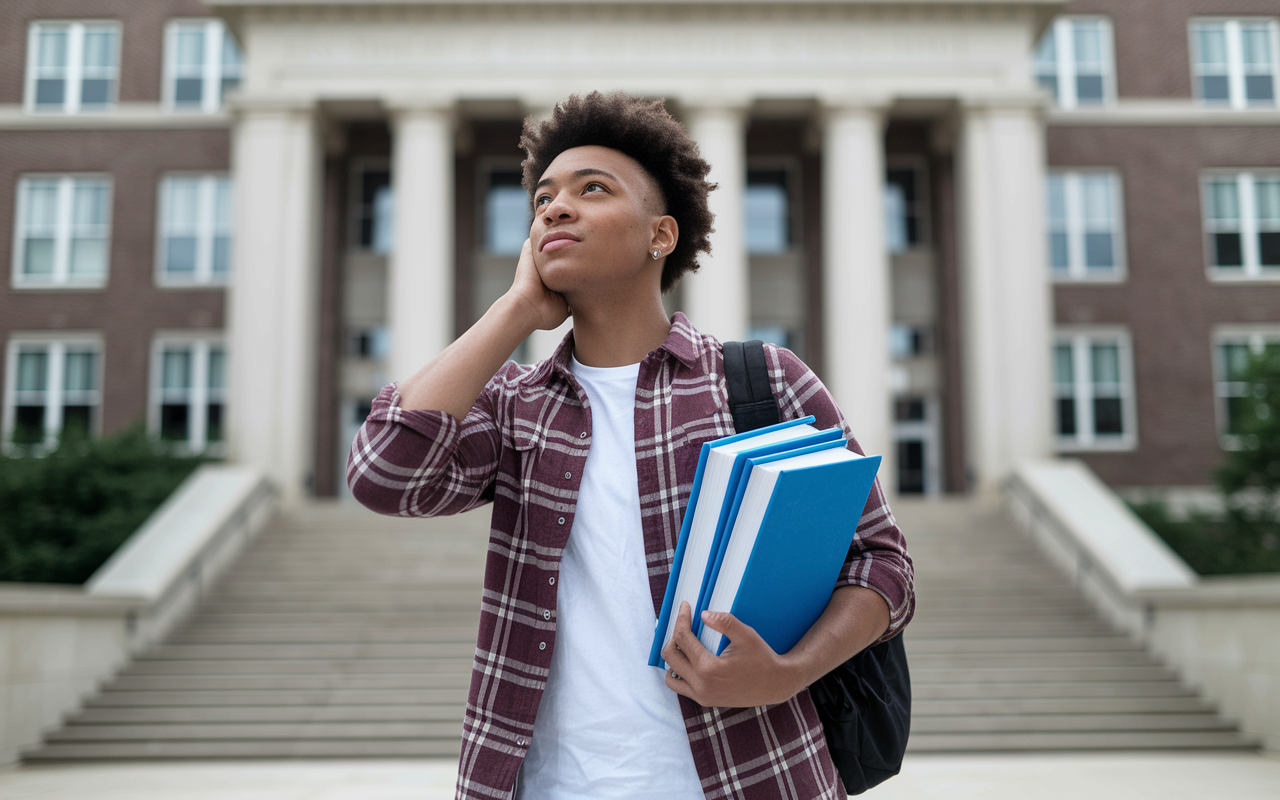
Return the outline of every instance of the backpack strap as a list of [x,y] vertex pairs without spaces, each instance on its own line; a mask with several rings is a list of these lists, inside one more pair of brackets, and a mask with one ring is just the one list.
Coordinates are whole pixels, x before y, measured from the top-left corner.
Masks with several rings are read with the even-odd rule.
[[724,369],[731,412],[736,432],[741,433],[780,422],[780,414],[771,390],[762,340],[755,339],[744,342],[723,342]]

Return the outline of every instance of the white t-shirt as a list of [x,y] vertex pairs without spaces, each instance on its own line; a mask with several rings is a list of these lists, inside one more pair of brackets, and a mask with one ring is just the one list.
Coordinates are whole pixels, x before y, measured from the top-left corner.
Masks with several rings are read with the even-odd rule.
[[646,664],[656,624],[646,568],[634,444],[635,392],[640,364],[607,368],[586,367],[572,358],[570,368],[591,402],[592,438],[581,481],[576,514],[561,565],[558,587],[558,622],[549,675],[518,784],[520,800],[598,800],[605,797],[635,800],[701,800],[704,796],[694,763],[677,695],[664,685],[664,672]]

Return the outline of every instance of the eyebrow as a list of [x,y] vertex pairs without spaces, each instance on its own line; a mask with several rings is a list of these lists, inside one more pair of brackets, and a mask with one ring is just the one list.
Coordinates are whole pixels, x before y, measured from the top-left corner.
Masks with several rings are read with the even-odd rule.
[[[595,175],[602,176],[618,181],[619,179],[613,174],[598,168],[583,168],[573,172],[573,177],[578,178]],[[544,178],[536,184],[535,189],[554,183],[554,179],[550,178]]]

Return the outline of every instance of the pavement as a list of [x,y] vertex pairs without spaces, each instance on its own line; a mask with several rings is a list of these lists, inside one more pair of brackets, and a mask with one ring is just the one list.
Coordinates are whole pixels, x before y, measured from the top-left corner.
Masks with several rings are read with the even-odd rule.
[[[1280,800],[1280,756],[1175,752],[1141,754],[927,755],[909,756],[901,774],[865,795],[876,800],[1079,800]],[[0,769],[0,800],[173,800],[451,800],[456,766],[453,760],[258,760],[175,762],[81,763],[12,766]]]

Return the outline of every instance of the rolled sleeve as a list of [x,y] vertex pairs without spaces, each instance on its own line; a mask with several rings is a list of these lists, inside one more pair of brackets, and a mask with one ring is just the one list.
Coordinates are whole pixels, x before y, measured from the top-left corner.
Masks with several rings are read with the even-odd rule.
[[379,513],[401,516],[424,517],[446,515],[469,510],[491,500],[498,463],[499,440],[494,401],[494,381],[490,382],[461,422],[443,410],[411,410],[402,408],[397,382],[384,387],[372,403],[371,410],[352,443],[345,472],[349,489],[360,503]]
[[[915,605],[913,564],[907,550],[905,539],[888,505],[877,476],[869,495],[836,586],[855,585],[873,589],[885,599],[890,611],[890,625],[878,641],[885,641],[898,634],[913,617]],[[813,415],[819,429],[838,426],[844,431],[848,448],[859,454],[864,454],[830,393],[809,367],[788,349],[766,343],[765,349],[773,391],[783,420]]]

